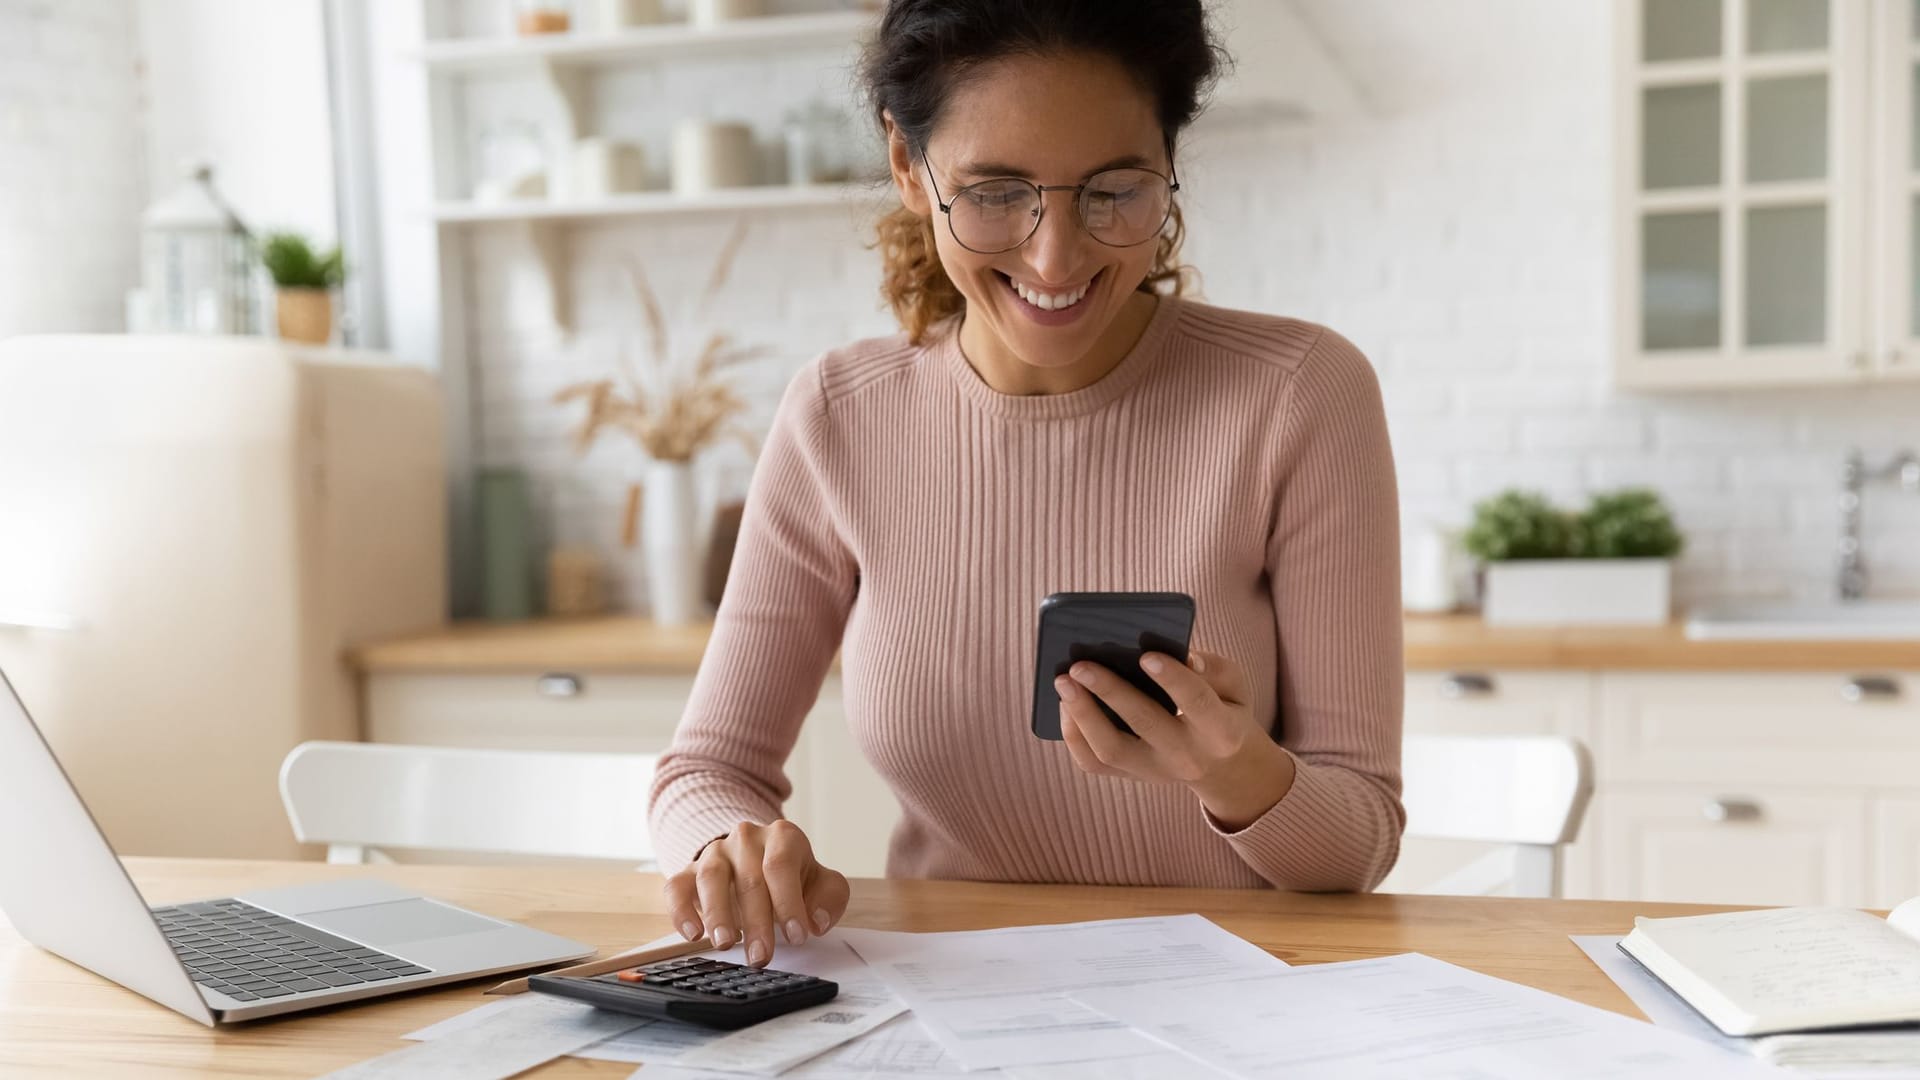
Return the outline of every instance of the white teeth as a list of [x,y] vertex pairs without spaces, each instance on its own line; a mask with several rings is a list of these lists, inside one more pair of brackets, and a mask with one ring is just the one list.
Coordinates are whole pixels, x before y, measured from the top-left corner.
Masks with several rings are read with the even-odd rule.
[[1058,310],[1073,306],[1083,298],[1091,285],[1090,281],[1070,293],[1056,294],[1046,294],[1028,288],[1016,280],[1009,278],[1016,292],[1025,300],[1036,307],[1049,311]]

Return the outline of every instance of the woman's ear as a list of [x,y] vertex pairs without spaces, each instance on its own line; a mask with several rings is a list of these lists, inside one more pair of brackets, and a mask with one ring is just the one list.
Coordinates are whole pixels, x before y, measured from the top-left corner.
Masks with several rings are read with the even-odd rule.
[[883,122],[887,141],[891,176],[903,205],[918,216],[927,217],[932,214],[932,200],[926,188],[926,176],[914,159],[905,137],[889,113],[883,113]]

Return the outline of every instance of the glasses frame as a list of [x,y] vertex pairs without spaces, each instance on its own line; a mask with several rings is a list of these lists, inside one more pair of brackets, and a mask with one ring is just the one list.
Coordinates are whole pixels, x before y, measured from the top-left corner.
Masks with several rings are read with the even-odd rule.
[[[1173,198],[1181,189],[1169,147],[1169,162],[1172,175],[1162,174],[1152,168],[1132,167],[1103,170],[1077,185],[1041,185],[1020,177],[996,177],[984,179],[956,189],[951,202],[942,198],[927,155],[922,154],[922,163],[933,189],[936,204],[948,222],[950,235],[962,248],[977,254],[992,255],[1014,250],[1024,245],[1036,234],[1046,213],[1045,193],[1052,191],[1074,191],[1075,217],[1081,228],[1091,238],[1105,246],[1116,248],[1136,247],[1159,237],[1173,214]],[[1085,209],[1081,204],[1087,189],[1097,177],[1114,171],[1142,171],[1156,176],[1168,184],[1168,206],[1164,218],[1146,238],[1129,244],[1116,244],[1104,240],[1087,228]],[[953,223],[952,208],[955,202],[967,192],[981,186],[1010,181],[1024,184],[1036,192],[1037,208],[1029,231],[1016,243],[995,250],[981,250],[966,244],[958,235]]]

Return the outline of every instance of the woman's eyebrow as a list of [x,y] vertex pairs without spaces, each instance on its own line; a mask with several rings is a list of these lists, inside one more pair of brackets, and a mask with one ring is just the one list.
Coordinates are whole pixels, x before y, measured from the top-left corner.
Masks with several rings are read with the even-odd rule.
[[[1031,172],[1016,166],[994,162],[978,162],[966,165],[960,170],[963,174],[972,177],[990,178],[1011,177],[1032,181],[1035,177]],[[1088,171],[1082,178],[1083,180],[1098,173],[1119,168],[1144,168],[1151,163],[1142,155],[1127,155],[1112,160]]]

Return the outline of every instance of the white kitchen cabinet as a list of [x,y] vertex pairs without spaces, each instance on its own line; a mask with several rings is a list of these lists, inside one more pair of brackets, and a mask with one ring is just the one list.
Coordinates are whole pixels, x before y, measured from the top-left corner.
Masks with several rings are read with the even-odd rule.
[[1920,895],[1920,795],[1885,795],[1874,800],[1872,811],[1874,846],[1872,854],[1873,893],[1867,902],[1876,907],[1891,908],[1906,900]]
[[[1464,669],[1446,672],[1413,671],[1407,674],[1405,728],[1409,734],[1464,734],[1489,735],[1552,734],[1588,740],[1594,687],[1589,673]],[[1451,840],[1411,839],[1403,841],[1399,862],[1381,887],[1383,891],[1416,891],[1481,857],[1496,845]],[[1570,897],[1590,897],[1596,888],[1593,861],[1593,816],[1590,812],[1580,838],[1563,851],[1563,894]]]
[[1744,904],[1856,905],[1863,902],[1868,888],[1868,798],[1844,791],[1805,792],[1763,787],[1677,785],[1611,786],[1596,795],[1594,813],[1606,822],[1599,836],[1599,872],[1605,897],[1634,900]]
[[[692,676],[583,671],[529,671],[520,673],[376,672],[366,676],[367,738],[376,742],[528,749],[660,752],[666,749],[692,690]],[[827,678],[787,766],[795,791],[786,808],[787,815],[806,829],[822,862],[852,876],[883,875],[887,838],[900,811],[889,790],[858,752],[847,730],[837,677]]]
[[[1615,371],[1618,384],[1637,389],[1867,381],[1906,369],[1897,347],[1914,337],[1904,323],[1897,341],[1886,335],[1901,315],[1868,285],[1899,259],[1882,238],[1912,215],[1913,171],[1910,133],[1884,117],[1911,107],[1913,54],[1909,0],[1616,0],[1615,95]],[[1911,296],[1911,254],[1892,278]],[[1894,59],[1905,77],[1873,75]],[[1873,252],[1882,249],[1881,272],[1874,271]]]
[[1604,782],[1742,783],[1806,787],[1841,786],[1862,792],[1874,785],[1910,785],[1920,762],[1920,678],[1910,674],[1864,671],[1821,673],[1607,673],[1600,681],[1600,713],[1596,720],[1596,761]]
[[1871,229],[1874,291],[1871,300],[1875,314],[1875,368],[1882,377],[1907,379],[1920,378],[1920,133],[1915,130],[1920,117],[1915,105],[1920,96],[1920,21],[1910,0],[1879,0],[1883,16],[1875,40],[1873,100],[1884,106],[1876,111],[1872,174],[1876,181],[1874,211],[1879,227]]

